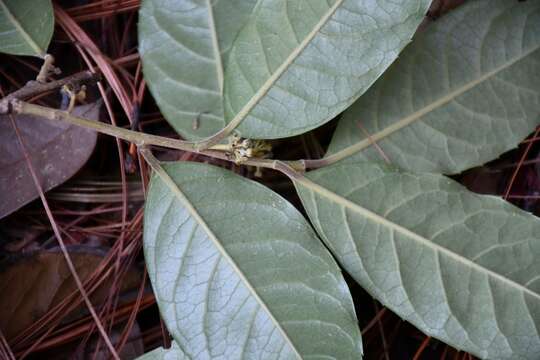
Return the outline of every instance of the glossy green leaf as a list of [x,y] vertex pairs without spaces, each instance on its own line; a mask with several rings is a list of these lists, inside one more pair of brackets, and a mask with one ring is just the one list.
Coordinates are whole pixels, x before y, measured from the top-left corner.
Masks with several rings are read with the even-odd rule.
[[46,54],[54,29],[54,17],[51,0],[0,0],[0,52],[18,55],[29,55],[42,57]]
[[180,360],[189,359],[183,352],[180,348],[177,343],[173,341],[170,349],[165,349],[161,347],[145,354],[137,358],[137,360]]
[[347,110],[339,124],[327,154],[357,152],[354,159],[383,160],[379,151],[373,144],[374,140],[393,163],[407,170],[449,173],[456,173],[491,160],[503,152],[514,147],[540,123],[540,1],[477,0],[468,2],[437,21],[416,37],[399,58],[365,95]]
[[236,175],[229,171],[205,164],[180,162],[163,164],[164,174],[152,178],[145,209],[144,240],[145,257],[150,277],[161,313],[171,334],[189,358],[262,359],[320,358],[333,359],[360,359],[362,350],[360,335],[350,294],[339,268],[300,213],[284,199],[261,185]]
[[409,41],[428,8],[430,0],[381,0],[374,2],[351,0],[300,0],[218,1],[202,0],[180,1],[146,0],[141,10],[139,31],[140,47],[146,79],[157,102],[168,121],[184,136],[198,138],[211,135],[230,122],[246,138],[279,138],[303,133],[328,121],[348,106],[370,86],[390,64]]
[[496,359],[540,359],[540,219],[519,209],[499,198],[473,194],[457,183],[441,175],[429,174],[416,175],[373,163],[360,161],[340,164],[312,172],[307,175],[313,182],[300,179],[295,184],[311,219],[317,230],[344,268],[367,290],[387,307],[429,335],[483,358]]

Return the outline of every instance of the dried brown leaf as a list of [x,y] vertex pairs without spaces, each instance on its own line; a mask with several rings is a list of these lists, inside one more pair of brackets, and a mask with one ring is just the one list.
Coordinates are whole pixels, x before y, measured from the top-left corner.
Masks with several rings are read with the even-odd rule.
[[[49,310],[77,289],[63,255],[60,251],[50,250],[37,253],[21,259],[0,272],[0,308],[2,312],[0,319],[0,329],[6,338],[12,338],[41,317]],[[79,247],[72,247],[70,254],[78,274],[84,282],[98,267],[103,258],[103,254],[95,248]],[[112,281],[110,277],[94,292],[90,298],[93,303],[97,305],[103,302],[110,289]],[[122,290],[134,289],[138,286],[140,279],[138,272],[132,270],[122,281]],[[77,317],[77,313],[85,311],[86,307],[82,304],[69,315],[70,318]]]
[[[70,125],[35,118],[31,116],[16,116],[15,120],[40,181],[43,189],[47,191],[61,184],[75,174],[86,162],[92,153],[96,143],[97,134],[93,131]],[[39,196],[29,172],[20,144],[8,115],[0,115],[0,218],[8,215]],[[74,114],[90,119],[97,120],[101,102],[78,107],[74,109]]]

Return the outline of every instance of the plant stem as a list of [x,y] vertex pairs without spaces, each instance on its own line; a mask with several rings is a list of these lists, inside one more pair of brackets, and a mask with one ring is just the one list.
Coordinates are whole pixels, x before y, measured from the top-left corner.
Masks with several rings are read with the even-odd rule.
[[[126,129],[97,121],[93,121],[73,115],[65,111],[50,108],[38,105],[27,103],[13,98],[9,103],[13,113],[23,115],[29,115],[54,121],[60,121],[99,132],[105,134],[133,143],[138,146],[150,145],[185,151],[234,162],[224,151],[228,146],[215,145],[209,149],[203,150],[198,146],[199,142],[193,142],[185,141],[154,135],[148,134]],[[278,160],[251,158],[241,164],[258,167],[274,169],[279,171],[290,177],[294,177],[309,168],[318,168],[332,164],[342,159],[348,155],[346,151],[342,151],[323,159],[283,161]]]
[[44,62],[35,80],[39,83],[43,83],[43,84],[47,82],[47,76],[48,78],[50,72],[54,69],[54,58],[51,54],[46,54],[44,57]]
[[[45,83],[30,81],[22,88],[0,99],[0,114],[6,114],[13,110],[13,113],[31,115],[52,120],[58,120],[82,127],[87,128],[131,142],[137,145],[147,144],[203,154],[212,157],[229,160],[223,153],[217,154],[214,150],[225,150],[226,145],[222,146],[217,144],[229,135],[240,122],[234,120],[217,133],[207,138],[197,141],[184,141],[146,134],[121,128],[107,124],[93,121],[71,115],[64,111],[49,108],[20,101],[45,92],[53,90],[67,84],[91,84],[100,80],[100,75],[88,71],[83,71],[65,78]],[[373,141],[362,141],[322,159],[303,159],[283,162],[298,171],[302,171],[319,168],[330,165],[356,153],[371,145]],[[246,161],[245,165],[250,165],[253,161]],[[269,159],[262,162],[268,163]],[[252,165],[263,167],[259,165]]]
[[373,142],[367,139],[347,147],[333,154],[320,159],[311,159],[301,160],[303,164],[306,169],[314,169],[324,167],[335,163],[346,158],[355,154],[372,145],[373,145]]
[[11,100],[13,114],[28,115],[44,118],[53,121],[60,121],[81,127],[87,128],[131,142],[139,146],[145,145],[153,145],[193,152],[197,152],[191,143],[179,140],[148,134],[126,129],[97,121],[93,121],[83,118],[75,116],[65,111],[54,109],[17,100]]
[[9,112],[9,103],[15,99],[24,100],[39,94],[59,88],[67,84],[89,84],[97,82],[99,79],[99,75],[91,73],[90,71],[83,71],[67,77],[57,80],[45,83],[43,83],[36,81],[28,81],[23,87],[0,100],[0,114],[5,114]]

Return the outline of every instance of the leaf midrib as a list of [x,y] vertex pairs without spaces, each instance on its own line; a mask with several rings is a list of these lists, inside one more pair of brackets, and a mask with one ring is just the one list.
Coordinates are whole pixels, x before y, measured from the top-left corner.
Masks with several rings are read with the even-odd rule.
[[228,129],[234,129],[239,126],[242,121],[248,116],[251,111],[258,103],[270,90],[283,74],[287,71],[294,61],[298,58],[319,32],[323,26],[327,23],[337,10],[341,6],[345,0],[337,0],[334,4],[315,26],[312,30],[304,39],[269,78],[264,83],[250,99],[232,119],[227,126]]
[[3,11],[8,19],[22,36],[25,40],[28,45],[33,49],[36,55],[43,57],[46,51],[40,47],[25,30],[20,23],[15,17],[11,11],[5,3],[4,0],[0,0],[0,7]]
[[268,315],[275,326],[280,332],[291,348],[296,355],[298,359],[303,359],[296,347],[286,332],[265,303],[259,296],[255,289],[244,275],[243,273],[236,263],[227,252],[219,240],[187,197],[179,188],[174,181],[166,171],[165,169],[161,168],[164,171],[156,171],[157,174],[165,184],[183,205],[194,219],[201,226],[218,250],[220,254],[224,257],[258,303]]
[[314,182],[304,177],[294,179],[295,182],[315,193],[345,208],[347,208],[357,213],[371,221],[387,227],[411,238],[422,245],[432,249],[437,253],[442,253],[455,260],[480,272],[499,280],[528,294],[540,301],[540,295],[520,284],[495,272],[480,265],[465,257],[461,256],[438,244],[433,242],[426,238],[369,210],[337,194]]
[[354,144],[334,153],[328,156],[335,156],[340,153],[346,152],[350,155],[363,150],[371,146],[376,142],[381,140],[406,127],[422,119],[427,114],[449,103],[459,96],[464,94],[468,91],[493,77],[539,50],[540,50],[540,44],[514,59],[502,65],[472,81],[458,88],[428,105],[418,110],[387,127]]
[[214,17],[213,8],[211,0],[206,0],[208,11],[208,19],[211,36],[213,50],[216,64],[216,73],[219,86],[219,90],[221,95],[223,94],[224,74],[221,53],[219,45],[218,36]]

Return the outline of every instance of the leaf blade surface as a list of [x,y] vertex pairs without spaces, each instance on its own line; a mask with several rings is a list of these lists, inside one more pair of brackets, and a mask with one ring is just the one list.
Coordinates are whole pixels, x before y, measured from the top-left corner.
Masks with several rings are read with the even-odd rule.
[[54,18],[52,6],[50,0],[19,1],[13,0],[0,0],[0,51],[15,55],[28,55],[42,57],[45,55],[54,30]]
[[166,349],[162,347],[153,350],[137,358],[137,360],[180,360],[189,359],[183,352],[176,342],[173,341],[170,348]]
[[536,359],[540,353],[540,339],[537,328],[540,323],[540,285],[537,281],[540,265],[538,260],[540,224],[538,219],[498,198],[473,194],[444,176],[432,174],[411,174],[381,165],[359,161],[350,161],[309,173],[308,177],[314,182],[296,182],[298,191],[311,220],[340,263],[370,293],[393,311],[429,335],[483,358],[498,359]]
[[[163,26],[156,14],[166,10],[157,8],[159,4],[172,4],[161,0],[146,1],[141,12],[140,38],[143,62],[151,90],[169,122],[183,135],[193,138],[209,136],[227,125],[238,130],[246,138],[281,138],[303,133],[328,121],[344,109],[363,93],[388,66],[409,41],[428,8],[430,0],[403,0],[397,3],[386,0],[370,3],[353,0],[301,0],[293,2],[282,0],[235,2],[226,7],[223,0],[210,4],[201,0],[177,3],[184,11],[169,11],[170,24]],[[168,39],[161,35],[160,30],[177,29],[193,18],[202,18],[204,31],[173,35]],[[205,55],[196,59],[186,50],[170,52],[170,45],[196,43],[205,48]],[[200,116],[200,130],[191,130],[192,120]],[[192,82],[181,80],[179,76],[195,78]],[[223,71],[213,70],[219,62]],[[235,15],[235,23],[226,20]],[[187,112],[187,118],[180,116],[180,112]],[[161,79],[167,74],[171,79]],[[191,95],[184,99],[181,94]]]
[[172,335],[188,356],[216,356],[220,354],[230,359],[258,357],[299,358],[314,356],[325,356],[337,358],[357,358],[361,356],[361,342],[350,295],[338,267],[299,213],[283,199],[262,186],[212,166],[193,163],[170,163],[163,166],[170,179],[159,177],[152,180],[146,207],[144,238],[145,258],[161,312]]
[[254,7],[255,0],[212,1],[208,0],[198,0],[182,1],[148,0],[143,2],[140,10],[139,35],[139,48],[143,62],[143,70],[150,89],[160,108],[170,124],[182,135],[191,139],[209,136],[225,126],[222,99],[223,76],[224,70],[223,66],[236,35]]
[[368,92],[344,113],[329,147],[328,155],[335,155],[341,151],[355,152],[354,159],[381,160],[380,154],[374,145],[374,141],[394,164],[407,170],[449,173],[458,173],[470,167],[480,165],[513,148],[540,123],[540,59],[540,4],[531,2],[527,4],[496,0],[469,2],[439,19],[416,37],[399,58]]

